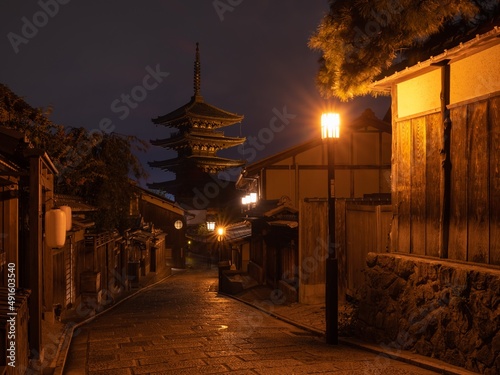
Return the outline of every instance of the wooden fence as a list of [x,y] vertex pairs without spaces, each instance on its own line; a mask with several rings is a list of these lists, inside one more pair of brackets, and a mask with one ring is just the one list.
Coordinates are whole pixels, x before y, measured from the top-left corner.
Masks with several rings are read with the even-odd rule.
[[[389,237],[392,215],[392,206],[385,201],[337,199],[335,212],[336,246],[339,263],[338,281],[339,285],[339,297],[341,301],[347,295],[354,295],[364,282],[363,270],[366,263],[366,257],[369,252],[387,252],[390,243]],[[325,264],[328,248],[327,199],[305,199],[301,204],[300,210],[299,243],[299,278],[300,282],[299,293],[299,301],[305,303],[317,303],[324,299],[325,271]]]
[[363,271],[366,265],[366,257],[369,252],[375,252],[379,253],[388,251],[390,242],[389,238],[392,215],[392,206],[360,201],[356,202],[341,200],[337,200],[336,204],[337,220],[336,226],[338,235],[338,243],[340,248],[339,255],[342,254],[342,261],[345,268],[346,278],[345,286],[347,294],[352,295],[364,284],[364,276]]

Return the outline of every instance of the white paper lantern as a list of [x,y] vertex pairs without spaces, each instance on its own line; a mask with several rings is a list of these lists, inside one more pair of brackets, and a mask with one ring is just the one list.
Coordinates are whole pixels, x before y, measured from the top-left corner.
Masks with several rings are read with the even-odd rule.
[[45,213],[45,239],[47,247],[52,248],[61,248],[64,246],[66,237],[66,227],[67,223],[66,219],[66,215],[64,211],[60,209],[51,209]]
[[70,206],[61,206],[60,208],[66,215],[66,231],[70,231],[72,227],[72,211]]

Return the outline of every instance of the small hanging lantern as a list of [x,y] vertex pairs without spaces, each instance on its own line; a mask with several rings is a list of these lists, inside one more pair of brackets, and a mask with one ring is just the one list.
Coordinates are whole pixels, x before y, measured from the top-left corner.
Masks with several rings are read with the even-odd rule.
[[45,238],[46,244],[48,248],[61,248],[64,246],[66,237],[66,225],[67,227],[66,215],[64,211],[60,209],[51,209],[45,213]]
[[180,220],[176,220],[174,223],[174,227],[179,230],[183,227],[183,222]]
[[70,206],[60,206],[62,207],[58,207],[66,214],[66,231],[70,231],[72,227],[72,211]]

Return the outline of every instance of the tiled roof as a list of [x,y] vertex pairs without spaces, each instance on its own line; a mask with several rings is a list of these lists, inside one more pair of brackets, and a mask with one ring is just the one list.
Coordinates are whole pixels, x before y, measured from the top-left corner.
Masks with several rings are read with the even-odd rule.
[[72,212],[93,212],[97,211],[97,208],[88,204],[84,202],[82,198],[75,196],[60,194],[56,194],[54,198],[58,206],[67,206],[71,207]]
[[448,27],[441,32],[432,36],[422,45],[413,47],[406,50],[404,54],[406,58],[399,62],[393,64],[388,68],[383,70],[376,81],[381,80],[385,77],[390,76],[395,73],[402,71],[409,67],[413,66],[442,54],[446,51],[463,44],[473,41],[480,35],[485,34],[499,27],[500,25],[500,15],[497,16],[476,26],[472,27],[465,31],[460,29],[464,27],[461,23]]
[[209,120],[215,123],[220,122],[217,127],[230,125],[241,122],[245,116],[236,114],[226,111],[204,102],[200,96],[193,96],[190,102],[183,106],[165,115],[152,119],[153,123],[169,126],[175,126],[184,121],[181,120],[190,119],[194,119]]
[[153,140],[151,142],[152,145],[172,148],[177,147],[182,147],[188,144],[217,144],[221,149],[231,147],[245,142],[246,138],[236,137],[227,137],[221,132],[213,132],[209,131],[203,132],[192,131],[187,133],[179,133],[172,136],[170,138]]

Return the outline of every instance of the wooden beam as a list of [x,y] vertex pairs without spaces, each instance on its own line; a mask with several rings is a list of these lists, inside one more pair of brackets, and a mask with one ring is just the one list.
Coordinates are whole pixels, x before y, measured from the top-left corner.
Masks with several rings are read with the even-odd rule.
[[43,360],[41,323],[42,315],[42,229],[42,187],[41,183],[42,161],[39,156],[30,157],[29,202],[29,233],[28,248],[26,252],[29,272],[26,276],[28,281],[27,287],[32,290],[29,300],[29,340],[30,352],[34,360]]
[[440,151],[442,165],[440,183],[440,199],[441,203],[440,208],[439,249],[439,254],[440,258],[448,258],[449,234],[450,225],[451,179],[450,144],[452,123],[450,117],[450,112],[447,107],[450,102],[450,66],[447,61],[441,68],[441,113],[443,124],[442,148]]

